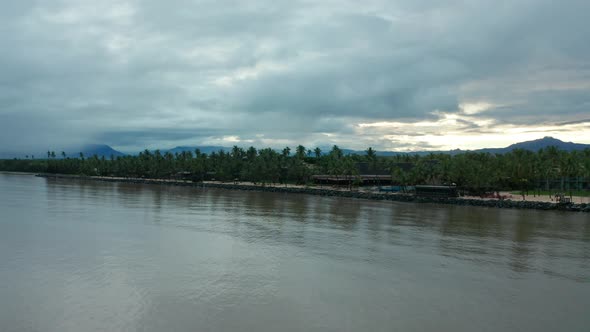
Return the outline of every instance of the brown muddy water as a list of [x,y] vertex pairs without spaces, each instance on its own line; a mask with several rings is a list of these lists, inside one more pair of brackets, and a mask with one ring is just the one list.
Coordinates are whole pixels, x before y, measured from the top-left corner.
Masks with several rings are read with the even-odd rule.
[[0,174],[0,331],[405,331],[590,331],[590,219],[589,214],[370,201],[306,195],[43,179],[28,175]]

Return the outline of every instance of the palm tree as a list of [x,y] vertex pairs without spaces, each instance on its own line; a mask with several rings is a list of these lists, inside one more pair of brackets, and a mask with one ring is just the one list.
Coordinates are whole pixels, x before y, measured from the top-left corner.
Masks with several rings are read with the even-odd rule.
[[296,155],[298,159],[303,159],[305,158],[306,148],[304,146],[300,145],[298,145],[296,149]]
[[554,146],[550,146],[544,150],[540,150],[539,153],[542,157],[543,161],[543,166],[546,182],[546,189],[550,191],[550,180],[554,180],[557,175],[558,177],[559,169],[559,150]]
[[320,158],[321,156],[322,151],[321,150],[319,147],[317,147],[314,149],[314,153],[316,158]]
[[246,154],[247,158],[251,163],[256,158],[257,154],[257,150],[252,145],[247,151]]
[[330,155],[334,157],[339,159],[342,158],[343,154],[342,150],[336,145],[334,145],[331,150]]
[[366,153],[366,157],[369,162],[371,170],[376,171],[377,157],[375,150],[374,151],[372,147],[370,147],[365,151]]
[[241,159],[243,154],[243,149],[239,148],[238,146],[234,145],[231,153],[232,157],[237,159]]
[[570,195],[570,199],[573,198],[571,182],[572,178],[576,177],[578,172],[579,167],[576,164],[575,159],[573,153],[563,153],[561,161],[562,161],[562,177],[566,179],[567,183],[566,185]]
[[285,157],[288,157],[290,154],[291,149],[289,147],[285,147],[282,151],[282,155]]
[[375,160],[377,156],[375,150],[374,151],[372,147],[370,147],[365,151],[366,153],[367,159],[369,159],[371,161]]
[[349,190],[352,190],[353,178],[357,179],[358,173],[358,169],[352,158],[348,157],[342,160],[341,168],[343,175],[345,175],[348,180],[348,184]]

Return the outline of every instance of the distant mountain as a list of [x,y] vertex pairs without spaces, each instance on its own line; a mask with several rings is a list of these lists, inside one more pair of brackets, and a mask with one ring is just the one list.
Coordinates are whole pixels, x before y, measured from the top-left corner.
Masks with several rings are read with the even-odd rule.
[[479,152],[500,153],[498,154],[505,153],[512,151],[516,149],[521,149],[533,151],[537,151],[543,149],[553,146],[560,150],[569,151],[578,151],[590,148],[590,144],[584,144],[569,142],[565,142],[558,139],[551,137],[547,136],[540,139],[535,140],[516,143],[504,148],[488,148],[476,150],[475,151]]
[[[462,150],[458,149],[446,151],[424,151],[408,152],[386,151],[375,151],[378,156],[413,155],[426,155],[432,153],[441,153],[454,155],[469,152],[506,153],[516,149],[523,149],[533,151],[537,151],[540,149],[554,146],[561,150],[568,151],[572,151],[590,149],[590,144],[584,144],[569,142],[565,142],[552,137],[545,137],[540,139],[516,143],[503,148],[487,148],[475,150]],[[104,144],[91,144],[78,148],[73,148],[67,149],[67,156],[71,158],[78,158],[81,151],[86,158],[95,155],[102,157],[109,158],[112,154],[114,157],[127,155]],[[222,150],[226,152],[231,151],[232,147],[214,146],[179,146],[172,149],[166,150],[161,150],[161,153],[169,152],[174,154],[189,151],[193,153],[197,148],[203,153],[209,154]],[[36,159],[42,159],[47,157],[47,151],[34,153],[10,152],[0,151],[0,159],[25,158],[34,155]],[[354,154],[363,155],[367,153],[363,150],[342,149],[343,154],[348,155]],[[328,154],[331,148],[323,146],[321,149],[323,154]],[[57,158],[61,158],[61,151],[55,151]],[[275,149],[280,152],[283,149]]]
[[[481,152],[496,153],[500,154],[509,152],[515,149],[523,149],[533,151],[537,151],[540,149],[554,146],[561,150],[569,151],[582,150],[590,148],[590,144],[584,144],[569,142],[565,142],[552,137],[545,137],[540,139],[516,143],[507,147],[499,148],[487,148],[475,150],[462,150],[458,149],[443,151],[415,151],[409,152],[387,151],[376,151],[377,156],[393,156],[402,154],[417,155],[427,155],[431,153],[441,153],[454,155],[469,152]],[[221,146],[178,146],[168,150],[162,149],[161,153],[169,152],[173,154],[185,151],[189,151],[193,153],[197,148],[203,153],[209,154],[222,150],[226,152],[230,152],[232,148]],[[110,155],[119,156],[126,155],[113,149],[107,145],[100,145],[96,144],[86,146],[81,150],[85,156],[91,156],[95,154],[101,156],[110,157]],[[342,148],[343,155],[350,155],[354,154],[363,155],[367,153],[363,150],[355,150]],[[322,154],[327,154],[331,149],[331,147],[321,146]],[[71,157],[78,157],[78,153]],[[280,152],[283,149],[275,149]]]
[[[590,148],[590,144],[584,144],[569,142],[565,142],[555,138],[547,136],[543,138],[535,140],[516,143],[504,148],[486,148],[475,150],[462,150],[458,149],[446,151],[426,151],[406,152],[384,151],[376,151],[377,156],[392,156],[401,154],[418,155],[426,155],[432,153],[441,153],[454,155],[469,152],[482,152],[502,154],[507,153],[516,149],[522,149],[536,152],[536,151],[553,146],[557,147],[559,150],[570,151],[579,151]],[[354,154],[365,155],[365,151],[343,149],[344,154]]]
[[554,146],[561,150],[568,151],[578,151],[590,148],[590,144],[584,144],[569,142],[565,142],[555,138],[546,136],[545,138],[535,140],[522,142],[511,145],[504,149],[511,151],[515,149],[522,149],[534,151],[537,151],[543,148]]
[[100,157],[110,158],[112,156],[117,157],[127,155],[119,151],[118,151],[107,145],[101,144],[90,144],[84,146],[79,149],[79,152],[73,153],[68,153],[67,156],[73,158],[79,157],[81,151],[85,157],[90,157],[96,155]]
[[[110,158],[111,155],[117,157],[127,155],[104,144],[90,144],[79,147],[72,147],[61,150],[57,150],[49,149],[55,153],[58,159],[62,158],[62,151],[66,151],[66,156],[70,158],[79,158],[81,152],[86,157],[90,157],[94,155],[101,157]],[[9,159],[16,158],[23,159],[28,158],[43,159],[47,159],[47,150],[40,151],[28,152],[18,151],[7,151],[9,152],[0,151],[0,159]]]

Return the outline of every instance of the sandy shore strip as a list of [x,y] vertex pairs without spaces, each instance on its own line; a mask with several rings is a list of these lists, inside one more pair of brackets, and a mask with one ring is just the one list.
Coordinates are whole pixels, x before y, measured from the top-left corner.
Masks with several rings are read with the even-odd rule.
[[[500,192],[500,196],[504,196],[513,201],[525,201],[536,202],[557,203],[554,197],[550,197],[547,195],[535,195],[530,192],[529,191],[529,195],[525,195],[525,199],[523,199],[522,195],[511,193],[513,192]],[[572,198],[572,203],[581,204],[590,204],[590,197],[578,196],[573,195]],[[463,198],[470,199],[493,200],[498,200],[495,198],[484,198],[477,196],[462,196]],[[570,196],[565,193],[565,197],[570,198]]]
[[218,182],[214,181],[196,182],[179,180],[114,177],[69,175],[56,174],[37,174],[38,177],[61,179],[83,180],[126,183],[183,186],[201,188],[214,188],[231,190],[258,191],[282,193],[307,194],[311,195],[374,200],[384,200],[397,202],[428,203],[479,207],[548,210],[556,210],[576,212],[590,212],[590,204],[582,203],[559,204],[549,201],[529,201],[505,199],[505,200],[462,197],[427,197],[404,193],[390,193],[374,191],[370,188],[358,190],[339,187],[325,186],[318,187],[295,185],[263,185],[246,182]]

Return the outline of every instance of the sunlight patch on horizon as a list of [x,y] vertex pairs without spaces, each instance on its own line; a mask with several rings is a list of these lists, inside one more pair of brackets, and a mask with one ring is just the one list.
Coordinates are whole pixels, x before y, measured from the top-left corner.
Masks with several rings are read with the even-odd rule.
[[[498,124],[494,119],[482,117],[474,117],[453,113],[436,113],[440,119],[433,121],[403,122],[397,121],[383,121],[371,123],[361,123],[357,125],[357,134],[365,136],[366,138],[390,141],[392,146],[399,142],[404,142],[412,147],[404,151],[433,150],[451,150],[456,149],[469,150],[487,148],[505,147],[517,142],[533,140],[548,136],[553,136],[565,141],[572,141],[580,143],[590,143],[590,139],[583,142],[582,137],[590,137],[590,123],[550,124],[531,126],[511,124]],[[483,108],[474,108],[481,113]],[[424,142],[431,146],[424,146]]]

